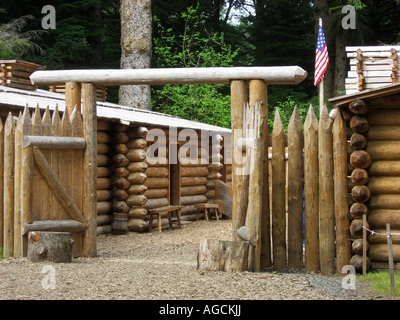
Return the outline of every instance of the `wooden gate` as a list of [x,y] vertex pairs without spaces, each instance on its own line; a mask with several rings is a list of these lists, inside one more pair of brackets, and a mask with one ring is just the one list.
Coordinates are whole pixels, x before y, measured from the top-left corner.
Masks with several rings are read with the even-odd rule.
[[2,182],[4,187],[3,212],[4,233],[1,238],[5,256],[24,256],[27,252],[27,235],[29,231],[50,231],[71,232],[74,240],[73,256],[96,256],[96,170],[97,166],[96,153],[96,104],[95,87],[90,84],[82,84],[82,115],[80,111],[80,102],[72,109],[66,106],[61,119],[57,106],[51,113],[48,107],[42,115],[38,105],[31,118],[28,106],[18,118],[9,114],[1,133],[4,134],[4,178]]
[[[22,226],[22,234],[24,235],[31,230],[40,231],[44,230],[72,232],[74,241],[73,252],[74,257],[82,255],[82,232],[86,230],[85,218],[82,213],[83,204],[82,187],[83,150],[85,146],[83,135],[82,119],[79,111],[76,108],[70,116],[67,107],[61,120],[57,109],[53,112],[52,119],[48,108],[41,119],[39,107],[37,108],[31,121],[26,109],[20,125],[25,128],[22,142],[21,163],[22,167],[21,176],[21,211],[23,219]],[[29,127],[31,127],[31,135],[29,135]]]

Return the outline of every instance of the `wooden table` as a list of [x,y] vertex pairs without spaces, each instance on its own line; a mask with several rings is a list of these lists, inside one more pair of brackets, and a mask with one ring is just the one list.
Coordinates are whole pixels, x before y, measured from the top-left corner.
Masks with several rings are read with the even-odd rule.
[[196,221],[198,221],[201,208],[202,209],[204,209],[205,217],[205,218],[208,222],[209,218],[208,215],[209,211],[207,210],[212,209],[214,209],[214,211],[216,218],[217,222],[219,219],[219,214],[218,209],[219,211],[219,206],[218,204],[206,203],[202,203],[200,204],[195,204],[194,207],[198,209],[197,210]]
[[176,212],[177,220],[179,229],[181,229],[181,221],[180,217],[183,206],[165,206],[163,207],[155,208],[148,211],[150,212],[148,212],[150,216],[149,225],[149,231],[153,230],[152,229],[153,221],[153,215],[157,215],[158,221],[158,231],[161,232],[162,230],[161,220],[163,215],[167,215],[171,229],[172,227],[172,223],[171,214],[172,212]]

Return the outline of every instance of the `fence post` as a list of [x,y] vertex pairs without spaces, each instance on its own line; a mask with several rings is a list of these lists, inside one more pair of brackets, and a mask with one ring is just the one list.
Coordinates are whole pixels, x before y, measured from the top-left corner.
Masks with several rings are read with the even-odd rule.
[[81,112],[81,84],[78,82],[68,82],[66,83],[65,84],[65,106],[67,110],[68,108],[68,114],[69,112],[70,116],[75,108],[80,112]]
[[305,208],[305,266],[308,271],[319,271],[319,174],[318,151],[318,121],[311,104],[304,124],[304,186]]
[[244,108],[247,104],[247,85],[245,81],[241,80],[233,80],[231,83],[231,116],[232,122],[231,126],[232,130],[232,204],[232,223],[233,231],[232,229],[233,240],[237,241],[241,241],[241,239],[237,234],[237,229],[244,225],[246,212],[245,210],[240,210],[241,204],[240,202],[243,184],[242,184],[244,176],[238,172],[241,167],[237,160],[241,159],[242,151],[237,148],[237,140],[243,136],[243,116]]
[[23,254],[22,240],[21,227],[21,193],[21,166],[22,148],[23,136],[23,120],[22,115],[20,112],[15,130],[15,152],[14,175],[14,257],[21,257]]
[[349,227],[349,209],[347,199],[348,188],[347,175],[347,145],[346,126],[341,113],[340,109],[338,109],[336,115],[333,126],[333,139],[334,161],[334,168],[335,206],[336,236],[336,270],[338,274],[342,274],[342,270],[343,266],[348,265],[351,257]]
[[15,142],[15,126],[13,117],[10,111],[5,123],[4,142],[4,185],[7,186],[4,190],[4,239],[3,250],[4,256],[13,256],[14,242],[14,164]]
[[83,214],[86,220],[87,228],[83,240],[83,256],[88,257],[93,257],[96,255],[97,239],[96,207],[97,201],[97,190],[96,186],[97,182],[97,121],[96,98],[96,90],[95,85],[88,83],[82,83],[82,110],[83,132],[86,145],[84,153],[83,170],[84,174],[83,179]]
[[271,252],[270,229],[270,220],[269,197],[269,187],[268,178],[269,180],[268,165],[268,115],[267,92],[267,84],[262,80],[251,80],[249,83],[249,103],[251,107],[259,106],[261,114],[259,116],[263,118],[260,129],[260,145],[263,149],[263,162],[262,166],[263,174],[262,179],[263,183],[262,188],[262,205],[261,228],[261,268],[269,268],[271,265]]
[[288,267],[290,268],[301,269],[303,265],[303,239],[302,235],[303,217],[303,140],[302,124],[297,106],[296,105],[291,117],[288,128]]
[[4,170],[4,128],[2,119],[0,117],[0,205],[0,247],[4,248],[4,223],[3,225],[4,219],[4,208],[2,204],[3,204],[4,194],[3,196],[4,188],[3,180]]
[[275,270],[282,270],[286,265],[286,200],[285,202],[286,194],[285,186],[286,184],[286,168],[285,153],[286,137],[279,113],[279,109],[275,108],[275,114],[274,125],[272,133],[272,215],[272,239],[273,265]]
[[327,274],[334,274],[336,269],[335,262],[335,237],[334,222],[335,224],[334,197],[333,168],[333,150],[332,123],[327,110],[326,105],[322,105],[320,112],[320,119],[318,131],[319,155],[319,167],[320,173],[319,177],[320,195],[319,199],[320,219],[320,262],[321,272]]

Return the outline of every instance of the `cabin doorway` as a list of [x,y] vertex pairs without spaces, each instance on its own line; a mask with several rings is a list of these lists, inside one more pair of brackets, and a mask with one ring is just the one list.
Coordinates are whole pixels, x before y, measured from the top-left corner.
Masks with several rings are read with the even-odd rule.
[[[181,176],[180,163],[181,162],[177,161],[177,156],[174,161],[170,161],[169,168],[169,177],[170,181],[169,186],[169,199],[170,205],[180,205],[181,203]],[[178,143],[170,146],[170,154],[174,154],[172,153],[178,154],[179,150],[178,151],[179,147]]]

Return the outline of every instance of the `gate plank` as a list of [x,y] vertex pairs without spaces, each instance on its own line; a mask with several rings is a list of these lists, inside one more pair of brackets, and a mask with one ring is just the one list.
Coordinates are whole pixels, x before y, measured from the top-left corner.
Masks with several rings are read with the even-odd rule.
[[71,218],[80,222],[85,222],[83,215],[77,207],[70,195],[67,193],[66,189],[62,186],[60,181],[57,176],[53,172],[49,164],[45,158],[43,154],[38,147],[33,147],[33,153],[36,166],[46,182],[53,191],[58,200],[61,205],[66,211],[69,214]]

